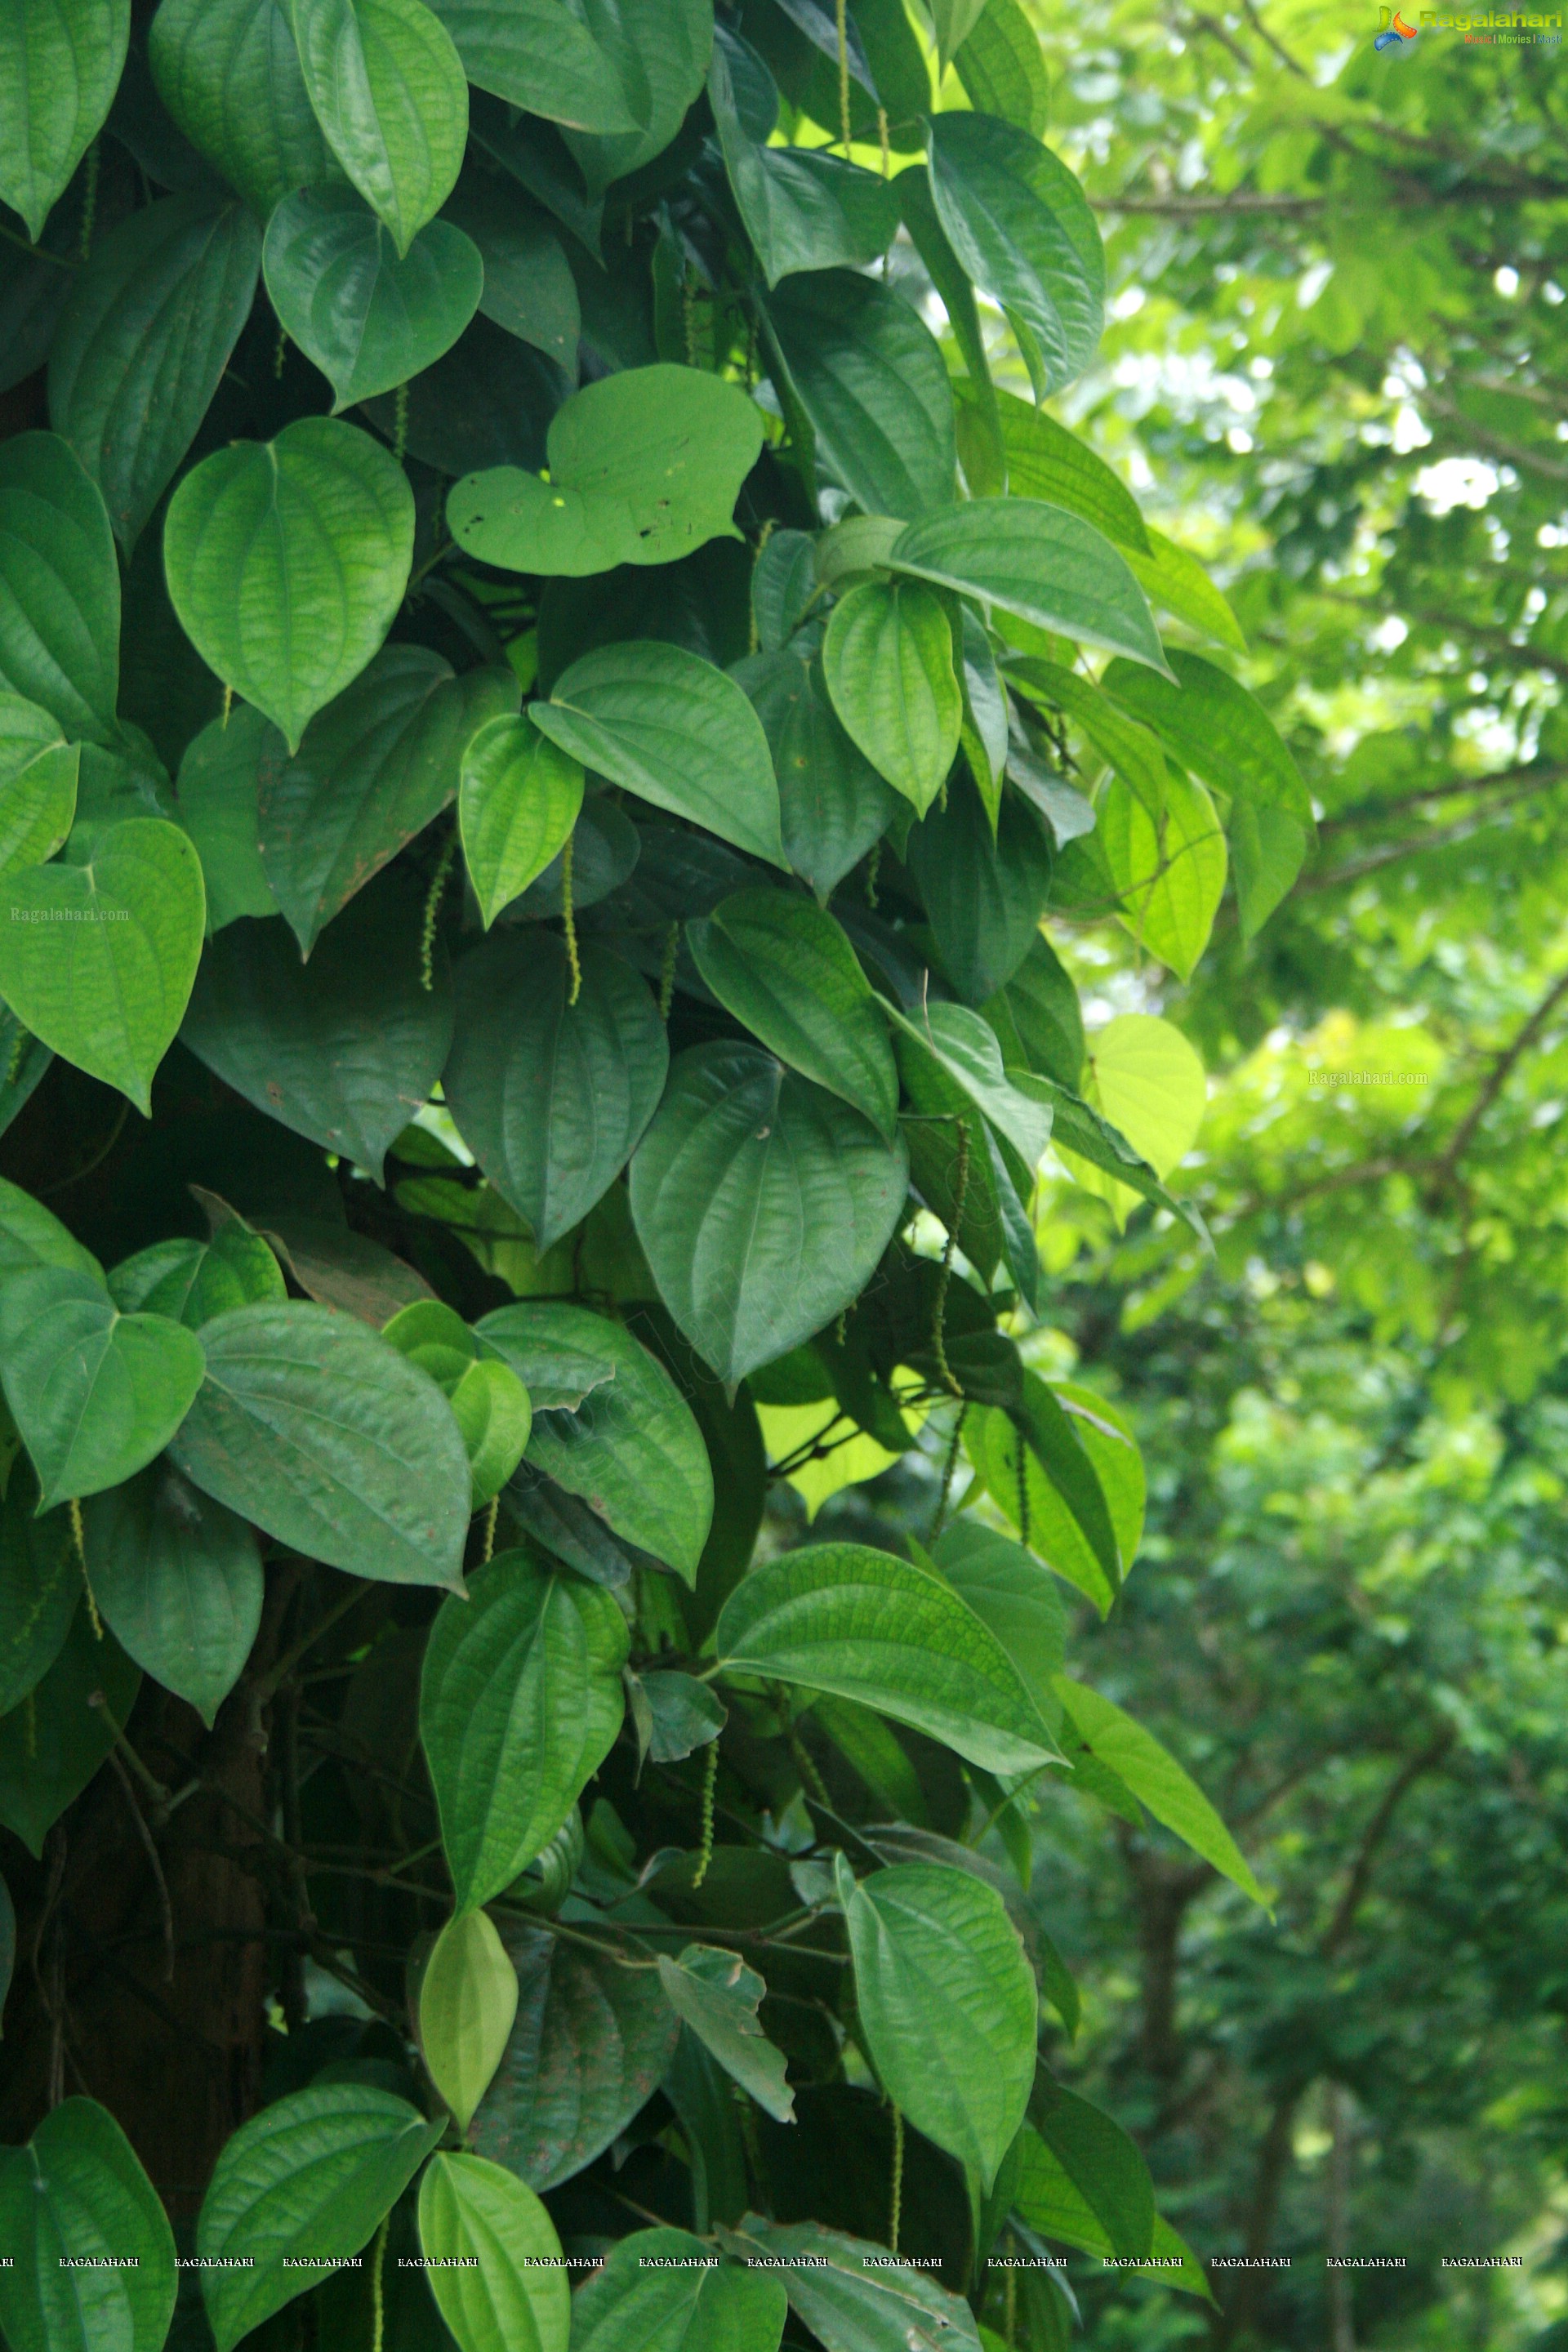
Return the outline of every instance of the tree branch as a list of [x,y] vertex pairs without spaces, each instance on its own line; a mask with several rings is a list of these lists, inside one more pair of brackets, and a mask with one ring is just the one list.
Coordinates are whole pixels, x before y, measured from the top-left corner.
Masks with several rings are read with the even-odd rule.
[[1331,1958],[1342,1948],[1368,1890],[1377,1853],[1402,1801],[1417,1780],[1442,1761],[1455,1738],[1453,1727],[1446,1724],[1426,1748],[1408,1759],[1393,1780],[1363,1831],[1345,1886],[1318,1948],[1320,1958]]

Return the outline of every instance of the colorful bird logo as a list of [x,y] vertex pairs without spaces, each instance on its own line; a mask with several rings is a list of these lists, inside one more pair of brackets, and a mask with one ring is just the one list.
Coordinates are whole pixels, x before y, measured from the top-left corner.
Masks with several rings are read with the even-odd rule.
[[1401,12],[1396,7],[1390,20],[1374,38],[1374,48],[1380,52],[1394,47],[1402,47],[1416,39],[1418,28],[1405,20]]

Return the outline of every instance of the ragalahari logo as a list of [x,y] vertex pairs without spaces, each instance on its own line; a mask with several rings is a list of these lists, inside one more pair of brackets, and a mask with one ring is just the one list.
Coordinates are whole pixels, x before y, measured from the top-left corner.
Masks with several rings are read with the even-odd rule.
[[1406,20],[1396,7],[1392,13],[1385,7],[1379,11],[1383,20],[1383,28],[1374,38],[1374,49],[1382,51],[1413,43],[1417,37],[1417,27]]

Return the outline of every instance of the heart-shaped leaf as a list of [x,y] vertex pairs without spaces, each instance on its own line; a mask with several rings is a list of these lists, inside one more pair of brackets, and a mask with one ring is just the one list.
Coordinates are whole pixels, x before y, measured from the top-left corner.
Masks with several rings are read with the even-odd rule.
[[951,628],[939,597],[917,584],[872,582],[851,588],[834,608],[823,646],[823,670],[835,709],[854,741],[884,778],[923,814],[941,790],[958,750],[963,701],[953,663]]
[[176,805],[178,819],[197,846],[205,887],[207,932],[210,936],[243,916],[267,917],[279,910],[259,852],[259,791],[263,775],[279,770],[288,756],[280,735],[260,711],[243,703],[203,729],[191,741],[180,764]]
[[470,1477],[466,1450],[450,1408],[436,1384],[365,1327],[321,1307],[292,1302],[244,1307],[216,1318],[202,1329],[207,1374],[171,1452],[177,1465],[196,1486],[306,1555],[373,1580],[458,1588],[469,1513]]
[[102,498],[68,444],[56,435],[33,431],[0,442],[0,684],[50,711],[68,736],[110,742],[118,695],[121,584],[112,531]]
[[305,88],[329,144],[351,181],[390,229],[400,257],[448,196],[462,163],[468,131],[468,83],[450,34],[423,0],[290,0],[290,18]]
[[67,743],[58,722],[47,710],[19,696],[0,692],[0,875],[40,865],[51,857],[68,835],[76,803],[80,746]]
[[506,2170],[476,2155],[445,2152],[436,2155],[421,2182],[418,2210],[419,2235],[432,2294],[461,2352],[565,2352],[572,2326],[570,2288],[559,2239],[547,2210],[530,2189]]
[[107,2109],[89,2097],[70,2097],[47,2114],[26,2146],[0,2153],[0,2230],[16,2252],[0,2274],[0,2324],[16,2352],[85,2352],[89,2346],[111,2352],[161,2352],[174,2311],[177,2280],[174,2235],[162,2203],[124,2133]]
[[84,1541],[91,1587],[104,1620],[127,1652],[157,1682],[195,1706],[208,1725],[244,1669],[259,1623],[265,1581],[255,1529],[160,1464],[133,1480],[91,1498],[84,1514]]
[[529,1221],[538,1248],[546,1250],[588,1213],[626,1164],[658,1104],[669,1061],[665,1030],[647,983],[629,965],[595,943],[582,946],[576,982],[562,940],[533,926],[500,933],[458,966],[455,1040],[443,1087],[459,1131],[500,1194]]
[[512,335],[545,353],[575,377],[582,305],[563,248],[542,211],[531,206],[517,186],[477,169],[465,172],[443,214],[471,239],[483,259],[484,283],[479,307],[485,317]]
[[783,866],[777,787],[765,734],[748,699],[732,679],[693,654],[673,645],[635,642],[606,646],[581,657],[556,681],[550,701],[531,704],[530,717],[562,750],[639,797],[700,824],[742,849]]
[[458,807],[464,856],[486,927],[556,858],[572,833],[584,800],[584,772],[581,763],[544,736],[528,717],[501,716],[489,721],[470,740],[463,757]]
[[48,383],[50,419],[97,482],[122,545],[131,549],[195,436],[251,309],[260,259],[260,239],[252,215],[233,198],[196,193],[172,195],[132,215],[98,245],[62,315],[50,354]]
[[14,1419],[37,1472],[41,1510],[62,1499],[89,1494],[130,1477],[162,1450],[178,1428],[202,1382],[205,1360],[202,1342],[187,1328],[160,1315],[121,1315],[100,1281],[88,1273],[43,1266],[12,1276],[0,1291],[0,1374]]
[[629,106],[615,61],[586,24],[562,0],[429,0],[454,40],[469,82],[517,107],[572,128],[593,133],[636,132],[640,123]]
[[420,1731],[439,1810],[442,1838],[459,1909],[476,1908],[506,1887],[550,1842],[616,1738],[625,1708],[621,1675],[629,1643],[626,1619],[611,1593],[568,1575],[552,1575],[527,1551],[502,1553],[473,1576],[468,1593],[442,1603],[427,1639],[421,1681]]
[[994,836],[979,793],[964,774],[953,779],[946,808],[933,808],[910,835],[905,858],[921,891],[947,976],[970,1003],[980,1003],[1010,981],[1028,953],[1050,894],[1055,862],[1048,833],[1035,809],[1011,793],[1003,799]]
[[839,268],[789,278],[769,296],[765,313],[774,351],[769,365],[782,372],[833,472],[868,514],[908,518],[950,504],[954,495],[956,455],[952,395],[941,348],[912,306],[872,278]]
[[832,705],[818,657],[805,663],[792,650],[748,658],[731,672],[753,703],[768,737],[779,791],[783,843],[790,866],[824,901],[893,822],[899,803],[889,785],[848,735]]
[[590,16],[595,34],[615,62],[628,105],[641,127],[630,133],[601,135],[569,131],[565,138],[592,198],[597,198],[612,183],[652,162],[670,145],[700,90],[709,68],[713,35],[712,0],[615,0],[607,6],[595,0]]
[[581,576],[619,565],[669,563],[716,536],[734,536],[733,509],[742,483],[756,460],[763,436],[761,412],[736,386],[694,368],[662,363],[625,369],[578,392],[556,411],[548,429],[548,480],[520,467],[503,467],[468,475],[456,485],[448,499],[448,522],[458,543],[485,562],[526,572]]
[[433,2083],[452,2113],[460,2135],[466,2136],[476,2108],[490,2084],[511,2032],[520,1996],[517,1975],[489,1916],[481,1910],[459,1914],[440,1931],[420,1974],[417,2004],[417,2032],[420,2049]]
[[718,1043],[690,1049],[676,1060],[663,1102],[631,1165],[631,1203],[637,1233],[665,1305],[704,1361],[731,1382],[818,1331],[859,1295],[903,1213],[909,1162],[901,1138],[887,1144],[865,1118],[750,1044]]
[[[730,185],[769,287],[795,273],[844,265],[858,268],[875,260],[890,244],[898,227],[898,204],[889,181],[845,160],[805,147],[768,145],[778,99],[761,60],[738,36],[721,27],[710,69],[709,89]],[[733,80],[742,73],[766,91],[762,118],[747,126],[738,107]]]
[[295,750],[310,718],[360,673],[383,641],[403,595],[412,557],[415,502],[403,468],[369,436],[340,421],[307,416],[289,425],[269,444],[238,443],[214,453],[183,479],[170,504],[163,531],[169,592],[182,625],[210,667],[242,697],[273,719]]
[[267,289],[281,325],[333,385],[335,412],[394,388],[432,364],[454,343],[478,309],[484,284],[484,267],[478,249],[460,229],[441,219],[426,223],[400,258],[388,228],[352,189],[328,186],[301,189],[280,203],[268,223],[264,252]]
[[288,1295],[279,1263],[268,1243],[232,1213],[207,1243],[179,1236],[153,1244],[114,1268],[110,1277],[110,1295],[122,1313],[149,1312],[165,1315],[193,1329],[234,1307],[268,1299],[282,1300]]
[[155,818],[135,818],[105,830],[85,865],[57,864],[0,877],[0,993],[26,1027],[65,1058],[125,1093],[147,1116],[153,1076],[181,1023],[199,960],[205,924],[205,896],[197,851],[180,828]]
[[21,215],[36,244],[50,210],[105,121],[124,66],[130,29],[130,0],[23,0],[0,16],[0,199]]
[[160,97],[186,137],[264,219],[291,191],[336,178],[339,169],[311,109],[300,66],[286,0],[163,0],[149,31],[148,57]]

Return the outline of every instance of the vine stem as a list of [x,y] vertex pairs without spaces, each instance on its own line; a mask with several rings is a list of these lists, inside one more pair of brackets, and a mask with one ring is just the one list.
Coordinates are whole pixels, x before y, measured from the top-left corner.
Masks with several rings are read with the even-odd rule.
[[851,144],[850,96],[847,38],[847,0],[837,0],[836,20],[842,143],[845,156],[848,159]]
[[406,453],[409,404],[409,390],[406,382],[397,385],[395,396],[395,427],[394,454],[399,465],[404,462]]
[[701,1814],[698,1865],[692,1880],[692,1888],[695,1892],[703,1885],[712,1858],[714,1843],[716,1785],[719,1759],[718,1741],[710,1742],[706,1759],[701,1800]]
[[569,1005],[575,1006],[581,994],[582,974],[574,915],[573,889],[574,850],[574,831],[568,836],[562,851],[562,886],[565,943],[570,972]]

